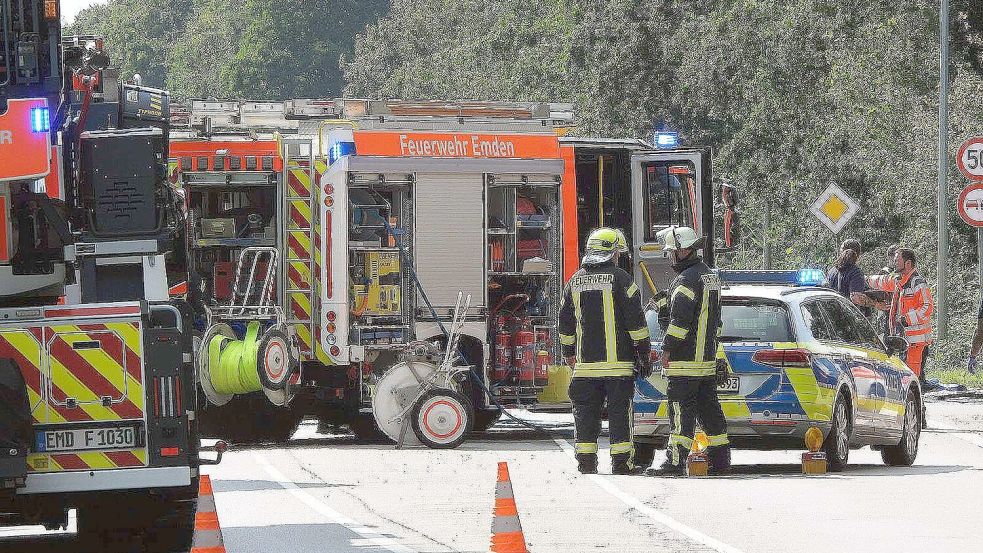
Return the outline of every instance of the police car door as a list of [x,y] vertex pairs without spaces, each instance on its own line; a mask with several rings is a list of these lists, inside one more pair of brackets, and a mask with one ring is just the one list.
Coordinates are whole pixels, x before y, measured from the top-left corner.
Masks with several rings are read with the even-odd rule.
[[633,208],[633,245],[634,277],[643,294],[643,302],[653,295],[653,289],[665,290],[673,278],[670,261],[657,238],[657,233],[671,225],[688,226],[709,237],[703,256],[709,265],[713,266],[713,214],[710,157],[710,149],[690,149],[643,152],[631,156]]

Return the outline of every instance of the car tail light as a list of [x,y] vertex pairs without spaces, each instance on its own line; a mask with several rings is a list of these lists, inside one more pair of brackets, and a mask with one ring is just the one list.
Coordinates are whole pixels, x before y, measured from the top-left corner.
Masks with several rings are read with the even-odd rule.
[[180,455],[180,449],[177,447],[164,447],[160,449],[160,453],[161,457],[174,457]]
[[178,417],[183,415],[182,409],[181,392],[181,381],[179,376],[154,377],[154,408],[153,415],[159,417]]
[[811,356],[810,352],[800,349],[777,350],[773,349],[767,350],[760,350],[754,353],[752,359],[756,363],[770,366],[781,367],[811,367]]

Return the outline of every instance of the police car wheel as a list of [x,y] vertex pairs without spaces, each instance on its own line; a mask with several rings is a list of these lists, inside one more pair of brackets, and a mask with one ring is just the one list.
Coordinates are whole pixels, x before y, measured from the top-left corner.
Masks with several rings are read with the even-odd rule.
[[848,461],[850,449],[850,440],[852,432],[852,422],[850,417],[847,399],[843,394],[838,394],[834,404],[830,431],[823,445],[823,449],[827,456],[829,471],[840,471],[844,469]]
[[918,397],[913,391],[909,391],[905,403],[905,415],[903,420],[902,435],[901,439],[897,445],[884,447],[881,452],[884,463],[890,466],[911,466],[914,462],[918,451],[920,434],[922,426],[921,405]]
[[429,448],[442,449],[456,448],[464,442],[474,423],[473,407],[464,395],[449,389],[430,390],[418,400],[413,408],[411,421],[412,429],[421,442]]

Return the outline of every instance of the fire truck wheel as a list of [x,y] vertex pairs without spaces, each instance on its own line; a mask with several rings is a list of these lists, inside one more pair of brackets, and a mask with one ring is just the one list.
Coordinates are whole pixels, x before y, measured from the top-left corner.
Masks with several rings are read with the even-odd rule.
[[473,432],[485,432],[495,425],[501,418],[503,414],[501,409],[496,408],[492,409],[486,409],[476,410],[474,414],[474,423]]
[[196,501],[151,499],[132,497],[128,499],[116,499],[109,505],[92,504],[78,510],[78,539],[85,551],[117,552],[142,551],[149,553],[170,553],[174,551],[188,551],[191,547],[193,538]]
[[411,423],[414,432],[421,442],[428,447],[436,449],[447,449],[456,448],[464,442],[474,423],[474,411],[469,401],[461,393],[448,389],[436,389],[425,393],[416,403],[412,411]]
[[372,414],[356,414],[352,419],[349,424],[351,430],[355,436],[358,443],[367,444],[390,444],[394,442],[379,429]]

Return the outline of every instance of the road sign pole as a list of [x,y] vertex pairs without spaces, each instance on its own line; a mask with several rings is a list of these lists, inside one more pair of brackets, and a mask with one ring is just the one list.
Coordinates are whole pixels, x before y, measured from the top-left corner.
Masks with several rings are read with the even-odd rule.
[[937,326],[939,339],[944,340],[947,334],[947,286],[946,282],[948,257],[947,192],[948,150],[948,122],[949,54],[949,0],[940,0],[940,90],[939,113],[939,162],[938,211],[937,215],[938,231],[937,271],[938,275],[937,296]]
[[977,228],[977,247],[978,251],[979,273],[979,279],[981,291],[981,302],[983,302],[983,228]]

